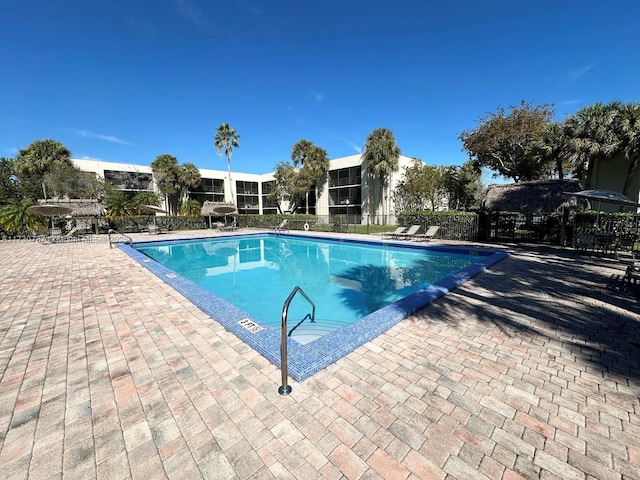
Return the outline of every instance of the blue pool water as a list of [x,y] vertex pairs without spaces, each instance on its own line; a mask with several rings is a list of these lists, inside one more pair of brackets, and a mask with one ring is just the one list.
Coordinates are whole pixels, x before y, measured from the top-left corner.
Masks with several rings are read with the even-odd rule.
[[290,336],[301,343],[306,343],[340,328],[393,303],[476,262],[478,257],[464,253],[393,247],[382,245],[348,243],[329,240],[263,235],[259,236],[147,245],[137,249],[173,271],[252,315],[266,325],[279,329],[284,301],[295,286],[300,286],[316,305],[316,321],[312,323],[306,318],[311,306],[302,297],[295,297],[289,309]]
[[299,382],[384,332],[411,314],[507,256],[506,252],[482,249],[348,239],[336,240],[306,235],[245,234],[224,238],[142,242],[130,246],[122,244],[118,247],[153,272],[191,301],[196,306],[275,364],[280,367],[281,315],[284,301],[295,286],[300,286],[316,304],[316,322],[309,322],[310,305],[298,294],[291,303],[288,319],[288,374]]

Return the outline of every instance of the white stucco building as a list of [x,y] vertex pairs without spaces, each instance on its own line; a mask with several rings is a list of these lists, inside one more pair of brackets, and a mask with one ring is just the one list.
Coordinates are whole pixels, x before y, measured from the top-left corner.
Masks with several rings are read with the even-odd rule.
[[[350,156],[330,160],[330,167],[325,179],[318,183],[317,198],[310,196],[308,208],[309,213],[323,216],[338,215],[347,215],[361,218],[371,215],[373,211],[378,215],[394,216],[391,194],[402,176],[405,167],[410,165],[412,158],[400,155],[398,171],[389,178],[389,190],[382,193],[376,180],[372,184],[374,209],[370,209],[366,165],[360,154]],[[229,191],[228,171],[222,170],[200,169],[201,181],[199,187],[189,190],[189,197],[199,201],[202,205],[205,201],[226,202],[235,204],[240,213],[261,214],[273,214],[278,213],[277,203],[268,197],[275,184],[273,172],[262,174],[253,174],[232,172],[233,192]],[[73,159],[73,163],[83,171],[92,172],[124,191],[136,192],[143,191],[158,191],[150,166],[88,160]],[[281,206],[285,212],[289,205],[285,201]],[[305,213],[307,207],[303,206],[297,213]]]

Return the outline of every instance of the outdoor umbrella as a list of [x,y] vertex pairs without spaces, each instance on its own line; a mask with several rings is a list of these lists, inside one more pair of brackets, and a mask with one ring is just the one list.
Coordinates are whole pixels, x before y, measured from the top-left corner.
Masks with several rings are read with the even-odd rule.
[[33,214],[38,214],[47,217],[51,217],[51,227],[54,228],[53,221],[53,217],[58,216],[70,214],[72,211],[72,209],[68,207],[51,204],[42,204],[38,205],[34,205],[27,207],[26,211]]
[[621,193],[604,189],[597,189],[593,190],[585,190],[577,192],[565,192],[567,194],[598,202],[596,224],[598,224],[601,205],[602,202],[615,204],[623,206],[634,207],[640,206],[637,202],[635,202]]
[[213,212],[219,214],[226,214],[231,213],[236,211],[236,209],[235,205],[231,204],[221,204],[219,205],[215,205],[213,208]]
[[140,205],[139,209],[144,212],[151,213],[168,213],[168,212],[160,207],[152,205]]
[[225,224],[227,220],[226,216],[230,213],[233,213],[237,211],[236,207],[233,203],[219,202],[205,201],[202,207],[202,216],[209,216],[209,225],[211,228],[211,215],[225,215]]
[[153,214],[154,220],[154,227],[156,224],[156,220],[155,213],[168,213],[168,212],[160,207],[152,205],[139,205],[139,210],[146,213]]

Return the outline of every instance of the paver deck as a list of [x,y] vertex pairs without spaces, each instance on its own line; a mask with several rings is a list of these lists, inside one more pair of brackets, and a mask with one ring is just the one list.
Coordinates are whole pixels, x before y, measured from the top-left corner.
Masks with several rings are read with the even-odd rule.
[[292,395],[279,396],[280,371],[143,267],[103,239],[90,243],[42,244],[21,242],[0,242],[0,479],[79,478],[294,479],[640,479],[640,287],[621,285],[622,265],[615,261],[581,256],[574,251],[532,246],[510,246],[511,256],[304,382],[292,382]]

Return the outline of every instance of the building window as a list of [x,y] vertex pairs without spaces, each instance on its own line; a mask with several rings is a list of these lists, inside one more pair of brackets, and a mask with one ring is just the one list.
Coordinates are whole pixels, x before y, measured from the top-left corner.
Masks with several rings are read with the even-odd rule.
[[105,180],[120,190],[133,191],[153,191],[153,178],[151,173],[132,172],[111,170],[104,170],[104,176]]
[[361,215],[361,195],[362,191],[361,182],[361,166],[357,166],[337,170],[329,171],[329,212],[333,215]]
[[225,199],[224,194],[224,185],[225,183],[223,179],[201,178],[200,184],[197,186],[192,188],[189,193],[189,197],[198,201],[202,204],[206,201],[220,202],[224,202]]
[[262,210],[263,214],[278,214],[278,207],[277,200],[269,195],[275,191],[276,185],[275,179],[271,181],[262,182]]
[[254,214],[259,214],[258,182],[240,181],[236,181],[236,191],[237,203],[236,205],[239,213]]
[[335,187],[351,185],[361,186],[361,166],[352,167],[337,170],[329,171],[329,187]]

